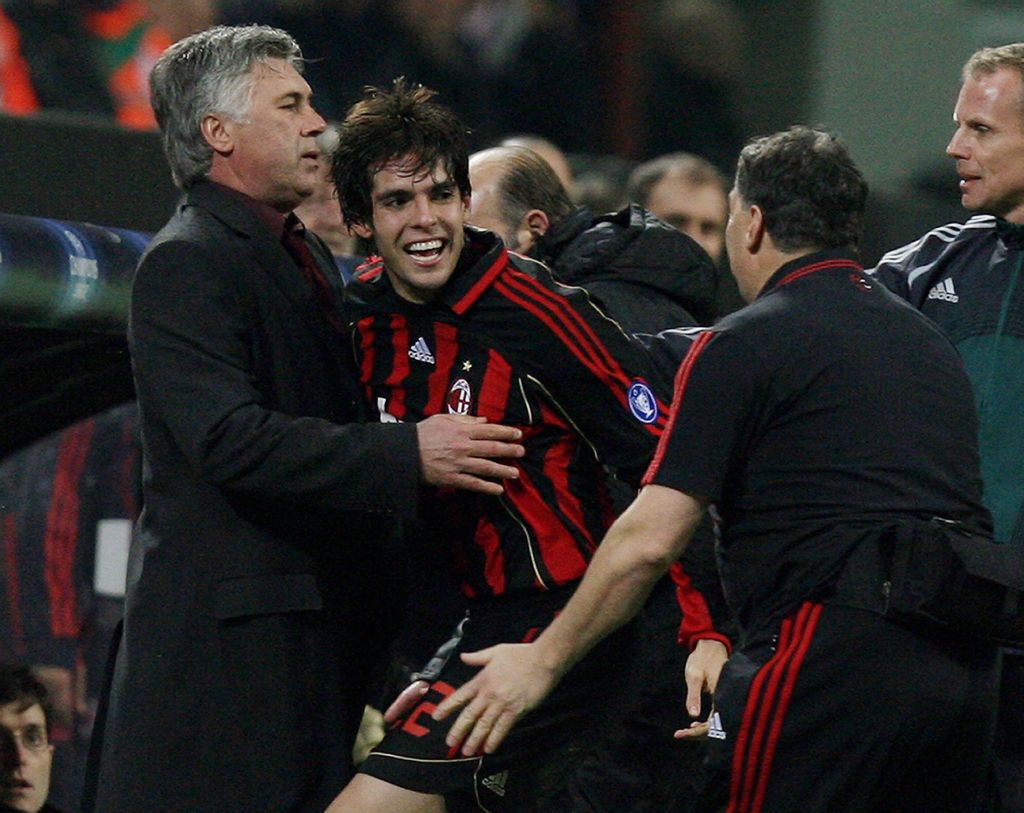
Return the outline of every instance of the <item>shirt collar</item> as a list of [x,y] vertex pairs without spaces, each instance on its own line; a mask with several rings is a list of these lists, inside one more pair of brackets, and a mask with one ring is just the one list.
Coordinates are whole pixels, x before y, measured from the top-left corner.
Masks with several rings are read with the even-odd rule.
[[214,181],[208,181],[215,187],[243,204],[275,235],[283,236],[286,229],[286,216],[267,203],[258,200],[240,191]]
[[856,253],[847,247],[813,252],[789,261],[776,270],[764,285],[757,298],[761,298],[773,290],[809,274],[830,270],[843,269],[847,271],[862,271],[863,267]]
[[996,227],[998,235],[1007,247],[1013,249],[1017,249],[1024,248],[1024,225],[1012,223],[1002,218],[996,217]]

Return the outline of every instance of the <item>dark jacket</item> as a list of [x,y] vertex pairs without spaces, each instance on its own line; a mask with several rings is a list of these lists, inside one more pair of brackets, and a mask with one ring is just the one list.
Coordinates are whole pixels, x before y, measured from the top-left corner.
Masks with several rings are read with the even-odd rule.
[[582,287],[629,333],[653,333],[678,326],[709,325],[715,318],[716,273],[712,261],[696,242],[635,203],[617,212],[595,217],[587,208],[580,208],[537,241],[530,255],[548,264],[561,282]]
[[[629,334],[654,334],[674,328],[711,324],[715,317],[716,269],[709,256],[695,241],[635,203],[617,212],[596,217],[583,206],[538,240],[530,254],[549,265],[560,282],[583,287],[601,308]],[[683,559],[689,576],[676,564],[672,573],[684,594],[690,590],[683,582],[690,580],[708,603],[716,628],[731,633],[731,624],[714,563],[711,521],[705,518]],[[648,348],[650,357],[649,378],[657,393],[669,400],[676,370],[689,345],[689,339],[683,335],[671,342],[656,342]],[[636,493],[614,480],[612,486],[616,511],[622,511]],[[647,612],[670,616],[669,624],[678,619],[678,608],[658,599],[649,603]],[[692,636],[685,619],[679,633],[688,643]]]
[[980,422],[979,435],[986,504],[994,516],[996,540],[1024,547],[1024,412],[1020,404],[1024,386],[1024,263],[1024,228],[988,215],[974,215],[964,224],[952,223],[933,230],[911,244],[885,254],[872,272],[883,284],[938,324],[955,344],[971,376]]
[[[415,425],[362,424],[361,396],[339,334],[327,324],[296,264],[270,229],[240,200],[205,182],[196,186],[144,255],[133,285],[129,337],[140,409],[144,456],[144,507],[130,553],[124,635],[114,674],[98,782],[98,811],[276,812],[322,810],[351,775],[351,748],[365,698],[364,688],[384,622],[390,524],[385,515],[414,507],[418,485]],[[323,242],[308,234],[306,243],[324,270],[334,268]]]

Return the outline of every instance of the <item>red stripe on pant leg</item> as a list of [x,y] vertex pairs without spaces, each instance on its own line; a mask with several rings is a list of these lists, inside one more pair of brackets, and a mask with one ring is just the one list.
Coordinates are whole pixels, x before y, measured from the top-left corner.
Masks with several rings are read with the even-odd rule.
[[745,756],[747,752],[747,744],[754,724],[753,719],[760,702],[762,688],[772,673],[777,660],[782,657],[785,645],[789,642],[792,620],[788,618],[783,620],[780,632],[779,647],[776,653],[757,673],[752,682],[745,705],[740,727],[734,748],[730,780],[729,805],[726,813],[736,813],[738,803],[741,793],[741,785],[745,770]]
[[766,792],[767,785],[783,721],[788,709],[797,677],[810,645],[823,608],[821,604],[803,605],[810,608],[806,626],[801,632],[799,646],[789,667],[776,714],[774,718],[762,761],[763,767],[759,780],[752,810],[757,811],[761,810]]
[[805,604],[797,611],[795,619],[791,618],[783,622],[777,652],[762,668],[756,677],[746,704],[741,731],[742,740],[738,739],[733,761],[733,774],[730,784],[730,804],[727,813],[753,813],[752,798],[759,781],[759,776],[766,766],[762,753],[762,747],[779,698],[780,684],[790,667],[791,660],[799,651],[811,613],[812,605]]
[[729,813],[745,812],[756,782],[756,778],[760,765],[757,759],[766,725],[765,718],[770,712],[776,693],[781,673],[798,637],[796,630],[800,620],[798,613],[796,618],[786,619],[780,632],[776,653],[757,674],[757,692],[755,696],[753,684],[744,712],[744,726],[748,726],[743,748],[734,755],[733,778],[731,785],[732,806]]
[[758,710],[758,719],[748,753],[749,759],[738,809],[752,813],[758,809],[753,800],[755,789],[761,782],[761,778],[770,767],[770,760],[766,761],[764,744],[772,722],[778,713],[778,705],[782,696],[780,684],[791,669],[793,660],[798,654],[806,633],[814,605],[806,603],[798,609],[785,646],[779,646],[782,656],[775,662],[764,701]]

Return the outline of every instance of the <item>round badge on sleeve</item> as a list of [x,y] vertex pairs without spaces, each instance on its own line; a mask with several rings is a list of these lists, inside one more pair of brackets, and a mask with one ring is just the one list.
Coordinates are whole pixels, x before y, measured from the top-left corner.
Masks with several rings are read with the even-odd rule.
[[628,390],[628,401],[631,412],[641,423],[650,424],[656,421],[659,415],[657,400],[648,385],[641,381],[635,381]]

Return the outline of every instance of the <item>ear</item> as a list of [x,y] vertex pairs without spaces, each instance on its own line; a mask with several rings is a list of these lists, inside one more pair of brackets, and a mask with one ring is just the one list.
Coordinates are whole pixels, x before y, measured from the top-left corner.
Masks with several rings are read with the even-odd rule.
[[749,222],[744,236],[745,240],[745,246],[748,252],[755,254],[759,252],[761,248],[766,234],[763,209],[756,205],[751,205]]
[[550,229],[550,222],[548,216],[542,210],[532,209],[527,212],[520,221],[512,234],[513,241],[510,247],[517,252],[525,254],[531,250],[538,239],[544,235]]
[[229,155],[234,149],[234,122],[215,114],[207,114],[201,121],[200,127],[203,137],[215,152],[222,155]]
[[350,231],[357,236],[365,240],[371,240],[373,237],[373,229],[370,227],[362,223],[355,223],[350,227]]
[[524,223],[525,227],[535,239],[545,235],[550,228],[550,220],[546,213],[538,209],[530,209],[524,217]]

